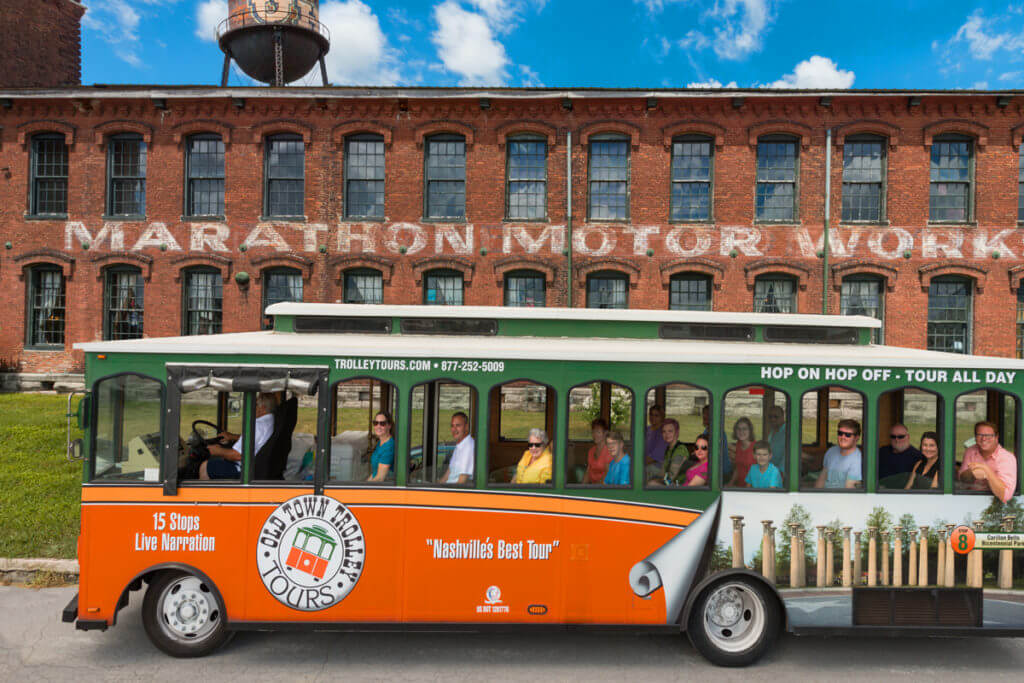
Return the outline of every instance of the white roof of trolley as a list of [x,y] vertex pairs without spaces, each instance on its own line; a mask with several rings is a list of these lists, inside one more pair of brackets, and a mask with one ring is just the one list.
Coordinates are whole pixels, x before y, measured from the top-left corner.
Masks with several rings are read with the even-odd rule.
[[868,316],[853,316],[763,313],[640,310],[539,307],[441,306],[407,305],[394,306],[359,304],[292,303],[276,303],[265,309],[268,315],[336,317],[491,319],[568,320],[606,322],[632,322],[767,325],[874,328],[881,328],[881,320]]

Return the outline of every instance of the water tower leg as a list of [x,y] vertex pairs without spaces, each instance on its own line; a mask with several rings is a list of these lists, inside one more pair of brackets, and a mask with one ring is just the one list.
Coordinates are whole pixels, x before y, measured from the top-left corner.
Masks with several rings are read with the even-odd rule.
[[230,51],[225,51],[224,61],[223,63],[222,72],[221,87],[226,87],[228,83],[229,71],[230,69],[231,55]]
[[325,62],[322,54],[319,59],[319,62],[322,80],[322,85],[326,88],[329,84]]

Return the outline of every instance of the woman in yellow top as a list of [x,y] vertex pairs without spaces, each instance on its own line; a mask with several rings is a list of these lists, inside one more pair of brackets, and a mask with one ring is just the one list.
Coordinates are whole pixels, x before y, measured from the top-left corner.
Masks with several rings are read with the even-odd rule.
[[511,483],[516,484],[545,484],[550,482],[552,469],[552,455],[548,445],[548,438],[545,431],[534,427],[528,434],[528,447],[517,466],[517,471]]

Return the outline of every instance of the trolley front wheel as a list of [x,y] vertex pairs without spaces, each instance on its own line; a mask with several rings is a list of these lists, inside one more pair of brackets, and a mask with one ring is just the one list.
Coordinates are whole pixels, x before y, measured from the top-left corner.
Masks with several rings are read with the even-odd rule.
[[161,574],[150,584],[144,599],[142,613],[145,630],[152,643],[165,653],[177,657],[198,657],[207,655],[228,641],[233,633],[226,628],[225,616],[221,611],[211,585],[195,575],[182,571],[169,571]]

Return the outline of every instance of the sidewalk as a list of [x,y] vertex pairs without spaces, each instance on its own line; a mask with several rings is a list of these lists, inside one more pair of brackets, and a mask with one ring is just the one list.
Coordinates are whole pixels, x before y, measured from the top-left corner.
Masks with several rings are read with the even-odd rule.
[[17,583],[31,583],[38,575],[48,573],[62,576],[70,583],[76,582],[79,574],[79,565],[77,560],[35,558],[23,559],[19,558],[0,558],[0,582]]

